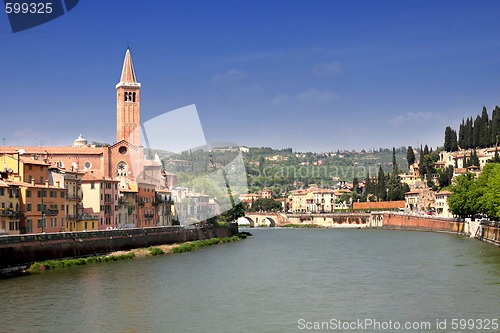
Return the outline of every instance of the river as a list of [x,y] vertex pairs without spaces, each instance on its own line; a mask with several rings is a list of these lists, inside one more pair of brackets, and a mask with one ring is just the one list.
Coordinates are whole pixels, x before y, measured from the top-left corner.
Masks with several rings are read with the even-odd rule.
[[2,307],[0,318],[1,332],[248,332],[298,332],[302,331],[373,332],[388,331],[390,325],[410,325],[408,332],[466,332],[467,319],[474,319],[468,332],[478,331],[479,325],[489,325],[489,332],[500,332],[493,323],[500,321],[500,249],[485,243],[457,235],[404,231],[316,229],[251,229],[253,237],[238,242],[208,247],[192,252],[75,267],[14,278],[0,280],[0,296]]

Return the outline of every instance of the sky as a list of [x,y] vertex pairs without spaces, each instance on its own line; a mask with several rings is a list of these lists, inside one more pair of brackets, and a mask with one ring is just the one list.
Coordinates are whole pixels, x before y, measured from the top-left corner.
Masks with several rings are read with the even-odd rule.
[[463,117],[477,116],[485,105],[490,113],[493,107],[500,104],[500,1],[359,1],[311,0],[197,1],[81,0],[76,7],[59,18],[28,30],[12,33],[6,13],[0,13],[0,91],[1,137],[4,145],[71,145],[80,133],[89,141],[114,143],[116,124],[116,90],[126,49],[130,47],[137,78],[141,85],[141,120],[146,121],[166,112],[192,104],[196,105],[207,141],[224,141],[251,147],[291,148],[295,151],[321,152],[425,145],[435,147],[443,144],[445,126],[457,128]]

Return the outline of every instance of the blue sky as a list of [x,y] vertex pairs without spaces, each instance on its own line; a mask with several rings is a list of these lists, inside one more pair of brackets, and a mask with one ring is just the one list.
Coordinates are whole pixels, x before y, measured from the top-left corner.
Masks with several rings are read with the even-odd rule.
[[71,11],[56,20],[23,32],[12,34],[6,14],[0,12],[0,108],[3,117],[1,135],[7,145],[69,145],[81,133],[90,141],[114,142],[115,138],[115,85],[118,81],[126,48],[130,45],[137,77],[142,84],[142,121],[190,104],[196,104],[208,141],[227,141],[249,146],[291,147],[298,151],[328,151],[428,144],[433,147],[443,144],[445,126],[457,127],[463,117],[479,114],[484,104],[489,110],[500,103],[500,2],[496,1],[238,1],[183,1],[83,0]]

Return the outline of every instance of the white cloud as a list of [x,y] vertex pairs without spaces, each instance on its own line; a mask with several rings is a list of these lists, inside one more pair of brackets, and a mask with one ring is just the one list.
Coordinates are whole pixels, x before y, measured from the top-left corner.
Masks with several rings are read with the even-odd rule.
[[280,93],[281,94],[277,94],[271,101],[271,104],[274,105],[281,105],[286,104],[292,100],[292,96],[288,94]]
[[317,64],[314,66],[312,71],[314,75],[322,77],[333,77],[341,75],[343,73],[343,69],[340,63],[333,61],[335,62],[323,63]]
[[212,81],[212,82],[217,84],[222,83],[222,84],[226,83],[230,83],[237,82],[245,80],[248,76],[249,75],[245,72],[237,69],[231,69],[223,73],[218,73],[213,76]]
[[408,113],[400,115],[394,117],[389,119],[389,123],[391,123],[394,127],[398,127],[404,123],[406,122],[419,123],[423,121],[432,120],[442,119],[442,115],[432,112],[408,112]]
[[338,94],[332,91],[328,90],[320,91],[316,89],[308,89],[304,91],[303,91],[297,95],[296,99],[301,102],[306,103],[320,103],[320,104],[329,102],[335,100],[339,99],[339,98]]
[[269,102],[273,105],[282,105],[294,103],[300,103],[309,105],[312,104],[324,104],[329,102],[334,101],[339,99],[339,95],[333,91],[329,90],[323,90],[323,91],[316,89],[307,89],[294,95],[283,93],[278,94]]

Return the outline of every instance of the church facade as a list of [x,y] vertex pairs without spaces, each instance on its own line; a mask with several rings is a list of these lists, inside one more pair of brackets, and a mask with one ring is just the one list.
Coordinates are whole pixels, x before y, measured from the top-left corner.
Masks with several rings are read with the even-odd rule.
[[[144,149],[140,141],[140,92],[141,84],[137,81],[130,51],[127,48],[119,82],[116,86],[116,142],[110,145],[92,146],[81,135],[74,141],[72,146],[0,146],[0,171],[3,170],[2,179],[8,186],[9,181],[13,181],[22,188],[23,184],[37,186],[55,186],[55,184],[45,184],[51,177],[29,177],[24,167],[34,163],[46,166],[48,171],[64,174],[81,175],[78,185],[83,187],[82,199],[69,218],[69,213],[63,221],[58,221],[54,230],[45,227],[45,231],[99,230],[119,227],[146,226],[156,226],[159,219],[171,224],[171,218],[159,218],[155,212],[155,191],[168,192],[168,185],[159,158],[145,159]],[[27,222],[20,220],[20,231],[31,232],[40,231],[35,222],[30,227]],[[26,208],[26,200],[21,197],[19,216],[23,215],[21,210]],[[100,186],[109,191],[101,195],[94,190]],[[90,216],[94,219],[92,224],[77,218]],[[137,208],[131,209],[135,200]],[[59,187],[64,187],[63,182],[59,181]],[[172,212],[171,208],[162,210]],[[110,187],[117,189],[111,192]],[[122,207],[126,202],[127,208]]]

